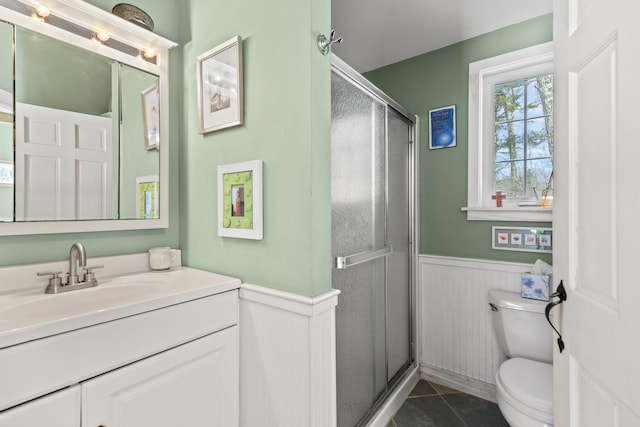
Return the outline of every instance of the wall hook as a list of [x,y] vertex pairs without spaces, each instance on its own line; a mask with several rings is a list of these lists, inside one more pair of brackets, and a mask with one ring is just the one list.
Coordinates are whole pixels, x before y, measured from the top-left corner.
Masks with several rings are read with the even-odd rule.
[[339,44],[343,41],[343,37],[334,38],[335,34],[335,30],[332,29],[328,39],[324,34],[319,34],[317,37],[317,44],[318,48],[323,55],[327,55],[329,52],[332,44]]

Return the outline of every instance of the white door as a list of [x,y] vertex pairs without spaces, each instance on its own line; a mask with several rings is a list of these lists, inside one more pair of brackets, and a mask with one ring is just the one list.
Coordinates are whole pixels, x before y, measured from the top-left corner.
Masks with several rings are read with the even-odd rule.
[[556,117],[554,228],[554,277],[557,283],[563,279],[569,297],[555,315],[567,347],[561,354],[556,346],[554,358],[555,425],[561,427],[640,427],[640,285],[638,278],[640,247],[640,125],[640,46],[640,2],[633,0],[559,0],[554,2],[554,41],[555,45]]
[[205,427],[218,426],[231,427],[239,425],[239,368],[238,327],[235,326],[172,349],[93,379],[82,384],[82,426],[135,427]]
[[112,165],[112,129],[111,118],[72,112],[33,105],[16,103],[16,171],[15,175],[16,221],[104,219],[111,217]]

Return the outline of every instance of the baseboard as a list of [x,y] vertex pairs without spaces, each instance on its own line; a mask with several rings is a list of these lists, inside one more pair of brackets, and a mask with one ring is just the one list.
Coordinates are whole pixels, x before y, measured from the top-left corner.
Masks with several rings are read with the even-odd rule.
[[437,383],[478,397],[496,403],[496,385],[488,383],[470,378],[463,375],[448,371],[432,366],[421,364],[420,369],[420,378]]
[[386,400],[366,426],[369,427],[385,427],[397,412],[411,392],[419,380],[418,368],[416,365],[391,395]]

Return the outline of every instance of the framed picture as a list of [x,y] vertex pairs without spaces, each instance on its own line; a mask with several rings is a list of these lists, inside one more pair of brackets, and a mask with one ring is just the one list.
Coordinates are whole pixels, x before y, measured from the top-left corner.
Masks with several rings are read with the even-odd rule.
[[197,79],[199,130],[201,134],[243,124],[243,84],[242,61],[242,40],[240,36],[236,36],[197,57]]
[[160,133],[159,128],[160,119],[159,114],[159,96],[157,83],[142,91],[143,122],[144,126],[145,149],[147,150],[158,149]]
[[224,237],[231,237],[260,240],[263,238],[263,206],[262,183],[262,161],[257,160],[245,162],[218,166],[217,171],[218,207],[218,235]]
[[150,176],[136,177],[136,218],[147,219],[159,219],[159,175],[152,175]]
[[552,253],[552,236],[553,230],[550,228],[529,228],[501,226],[492,226],[492,249],[499,250],[527,252],[548,253]]
[[436,149],[454,147],[456,146],[456,122],[455,105],[440,108],[429,111],[429,149]]
[[8,187],[13,186],[14,182],[14,165],[12,161],[0,161],[0,187]]

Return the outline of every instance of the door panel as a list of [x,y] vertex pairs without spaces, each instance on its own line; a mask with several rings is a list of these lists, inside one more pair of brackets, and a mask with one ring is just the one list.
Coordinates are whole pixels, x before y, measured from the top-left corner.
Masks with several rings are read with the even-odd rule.
[[411,267],[409,253],[410,231],[409,198],[409,154],[410,124],[408,120],[389,109],[387,120],[388,126],[388,186],[388,216],[390,220],[387,226],[387,240],[394,250],[388,258],[387,309],[388,380],[392,379],[411,360],[410,351],[410,311],[406,308],[410,307],[410,279],[409,275]]
[[387,379],[385,360],[385,330],[384,319],[385,305],[384,296],[385,260],[382,258],[341,270],[334,269],[333,274],[334,288],[338,288],[341,292],[336,310],[337,324],[336,331],[337,365],[337,382],[338,426],[355,426],[365,415],[379,394],[385,390]]
[[16,170],[24,173],[17,173],[15,179],[16,221],[96,219],[104,219],[112,213],[112,119],[108,118],[20,103],[16,106]]
[[[331,135],[332,173],[332,251],[334,257],[347,257],[364,252],[384,248],[386,239],[385,156],[385,106],[343,78],[332,74],[332,130]],[[336,311],[338,426],[355,426],[368,411],[378,395],[386,388],[385,295],[386,261],[384,257],[346,268],[333,270],[333,287],[342,291]]]
[[340,219],[332,222],[333,250],[335,256],[346,256],[384,247],[386,210],[385,189],[385,146],[379,142],[384,141],[385,131],[385,106],[345,80],[334,75],[332,82],[332,128],[331,132],[332,146],[332,217]]
[[338,426],[349,427],[360,425],[372,413],[372,409],[388,394],[391,387],[390,380],[408,368],[410,361],[410,334],[409,191],[409,147],[410,121],[392,111],[383,100],[343,75],[332,71],[332,124],[331,141],[332,171],[332,251],[336,264],[333,273],[333,287],[341,291],[336,313],[337,359],[336,363]]
[[640,287],[636,284],[637,244],[640,234],[637,224],[637,213],[640,208],[637,186],[640,174],[637,163],[640,153],[637,137],[640,133],[640,121],[635,118],[640,91],[636,78],[640,73],[640,57],[637,53],[637,42],[640,38],[640,3],[634,0],[580,0],[554,2],[554,27],[556,92],[556,139],[555,160],[556,198],[554,202],[554,277],[564,280],[568,295],[557,317],[567,347],[561,354],[556,347],[554,358],[554,425],[578,427],[640,426],[640,366],[637,362],[640,342],[636,337],[640,316],[636,303],[640,298]]

